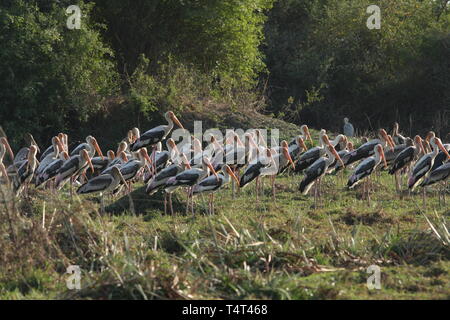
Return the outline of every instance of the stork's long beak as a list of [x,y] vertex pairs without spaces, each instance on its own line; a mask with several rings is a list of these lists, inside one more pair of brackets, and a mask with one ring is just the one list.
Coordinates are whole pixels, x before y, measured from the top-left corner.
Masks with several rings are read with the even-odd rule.
[[148,154],[149,153],[145,150],[147,149],[141,149],[143,150],[142,153],[145,159],[147,160],[148,164],[152,164],[152,161]]
[[8,185],[10,181],[9,182],[9,178],[5,167],[3,163],[0,163],[0,171],[4,177],[7,183]]
[[450,155],[446,149],[443,145],[441,141],[439,140],[437,140],[436,143],[441,151],[445,154],[446,154],[447,158],[450,159]]
[[6,137],[3,141],[3,143],[8,152],[10,157],[11,157],[11,161],[14,161],[14,154],[11,148],[7,139]]
[[61,141],[59,137],[56,137],[56,142],[60,152],[64,151],[64,146]]
[[382,129],[381,128],[380,133],[383,138],[387,143],[390,147],[392,152],[393,150],[394,152],[394,145],[384,129]]
[[343,161],[332,145],[329,146],[331,146],[330,150],[335,157],[337,161],[339,161],[341,164],[342,168],[345,168],[345,165]]
[[64,135],[63,144],[65,147],[65,151],[69,152],[68,137],[68,135],[66,134],[62,134]]
[[308,127],[306,127],[305,130],[306,138],[310,141],[311,145],[313,145],[313,141]]
[[119,154],[121,158],[124,162],[128,162],[128,158],[125,152],[123,151],[122,150]]
[[65,151],[62,152],[64,157],[66,160],[70,159],[70,158],[69,154]]
[[218,174],[217,173],[214,168],[209,161],[206,163],[206,164],[213,174],[215,175],[217,180],[219,180]]
[[98,144],[96,139],[94,138],[93,137],[93,141],[94,147],[95,149],[102,159],[103,161],[104,159],[104,157],[102,152]]
[[424,146],[424,142],[422,138],[420,137],[419,136],[418,143],[418,144],[423,154],[426,154],[426,151]]
[[304,150],[305,151],[309,150],[308,149],[304,141],[300,136],[298,139],[298,142],[300,145]]
[[228,168],[226,169],[228,173],[236,182],[239,187],[239,183],[240,183],[238,178],[236,176],[232,169],[230,167],[226,167]]
[[287,148],[285,146],[283,149],[282,147],[282,151],[284,155],[291,165],[294,170],[295,170],[295,165],[291,157]]
[[82,154],[84,158],[87,162],[91,170],[91,172],[94,172],[94,168],[90,158],[87,152],[83,152]]
[[172,121],[178,126],[183,129],[184,129],[183,125],[181,123],[178,119],[173,113],[171,116]]

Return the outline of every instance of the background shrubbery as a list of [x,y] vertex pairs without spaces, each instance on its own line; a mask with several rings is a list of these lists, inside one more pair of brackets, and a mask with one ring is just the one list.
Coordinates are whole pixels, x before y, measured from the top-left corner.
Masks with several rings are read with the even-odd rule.
[[[442,137],[449,131],[450,97],[450,13],[446,0],[435,1],[403,0],[394,1],[340,0],[228,0],[109,0],[79,1],[83,14],[81,30],[71,31],[66,28],[66,9],[74,1],[8,0],[0,4],[0,122],[14,144],[22,143],[22,135],[30,130],[41,143],[60,130],[68,130],[74,139],[81,139],[88,133],[106,132],[103,143],[112,144],[132,126],[139,125],[145,128],[160,121],[162,110],[173,109],[180,113],[193,112],[204,115],[216,107],[230,112],[254,110],[256,105],[260,111],[298,124],[306,123],[339,131],[342,117],[349,116],[358,129],[373,129],[398,121],[408,135],[434,128]],[[366,9],[371,3],[381,6],[382,30],[368,30]]]

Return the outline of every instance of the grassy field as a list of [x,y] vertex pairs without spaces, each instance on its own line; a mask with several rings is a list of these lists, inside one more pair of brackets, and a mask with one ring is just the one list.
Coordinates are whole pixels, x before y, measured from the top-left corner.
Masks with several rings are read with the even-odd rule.
[[[283,176],[276,179],[278,192],[276,201],[272,200],[268,179],[265,184],[265,194],[256,204],[253,183],[244,189],[233,199],[230,187],[217,194],[215,216],[206,215],[207,204],[202,197],[196,197],[196,216],[184,215],[185,192],[179,192],[175,201],[176,216],[164,215],[161,194],[148,198],[139,187],[132,193],[134,214],[130,210],[129,196],[114,202],[107,198],[107,213],[100,213],[98,199],[94,197],[75,198],[71,204],[67,193],[54,195],[46,191],[32,191],[33,200],[4,205],[0,223],[1,239],[0,299],[68,299],[367,299],[450,299],[450,246],[444,225],[449,226],[450,207],[439,203],[435,192],[430,189],[427,207],[422,206],[421,194],[404,195],[402,199],[396,194],[392,177],[384,173],[373,180],[374,191],[371,206],[361,199],[361,190],[345,191],[341,177],[328,176],[322,181],[324,197],[318,208],[313,208],[313,197],[299,194],[297,186],[302,176]],[[81,290],[67,290],[65,269],[70,265],[79,265],[82,271]],[[381,267],[381,289],[368,290],[366,283],[370,264]]]

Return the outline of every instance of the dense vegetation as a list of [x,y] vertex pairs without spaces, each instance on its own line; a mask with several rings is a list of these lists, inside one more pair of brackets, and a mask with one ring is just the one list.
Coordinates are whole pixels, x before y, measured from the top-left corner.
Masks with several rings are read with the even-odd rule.
[[[382,30],[368,30],[366,26],[368,0],[100,0],[3,0],[0,5],[0,124],[17,151],[26,132],[32,132],[40,145],[46,145],[52,135],[65,129],[72,141],[93,133],[104,148],[115,145],[133,125],[145,129],[161,120],[162,111],[174,109],[188,128],[192,118],[205,120],[207,126],[281,127],[281,138],[292,138],[299,128],[282,120],[339,130],[342,116],[349,116],[359,130],[373,129],[397,120],[412,133],[434,128],[441,137],[449,131],[450,37],[448,1],[417,0],[375,1],[382,8]],[[207,216],[205,198],[195,197],[196,215],[184,215],[185,192],[174,193],[175,216],[163,215],[163,193],[148,197],[138,184],[133,192],[120,199],[106,199],[106,212],[100,212],[98,195],[69,198],[67,188],[59,192],[30,188],[28,197],[17,200],[0,184],[0,299],[84,298],[91,299],[350,299],[365,298],[386,299],[423,298],[449,299],[450,263],[449,207],[436,195],[439,186],[428,189],[426,207],[417,192],[397,194],[392,177],[385,172],[373,175],[373,194],[371,206],[362,200],[362,189],[345,190],[343,178],[351,174],[347,168],[337,175],[323,177],[323,201],[313,209],[313,197],[298,194],[299,176],[289,173],[276,178],[277,200],[272,200],[267,181],[259,203],[254,198],[254,183],[233,197],[229,186],[216,195],[216,215]],[[66,8],[76,1],[82,10],[81,30],[68,30]],[[68,290],[66,267],[79,264],[82,271],[82,291]],[[367,267],[374,264],[382,268],[382,290],[367,289]],[[319,132],[312,130],[315,142]],[[361,139],[351,139],[359,146]]]
[[174,109],[181,113],[188,112],[206,113],[213,108],[221,108],[226,112],[244,112],[256,109],[289,121],[337,130],[341,127],[341,118],[348,115],[358,128],[375,129],[397,119],[409,135],[432,127],[443,136],[449,131],[450,95],[448,88],[450,81],[450,10],[446,0],[423,0],[375,1],[381,8],[381,30],[368,30],[366,8],[373,2],[365,0],[288,0],[284,1],[266,0],[193,0],[77,1],[82,10],[81,30],[68,30],[66,9],[74,1],[8,0],[0,4],[0,37],[2,44],[0,52],[0,115],[3,126],[16,143],[20,143],[23,132],[32,131],[39,142],[47,139],[58,130],[67,130],[77,139],[100,127],[109,128],[107,119],[125,119],[116,122],[117,137],[132,125],[146,126],[158,121],[162,110]]

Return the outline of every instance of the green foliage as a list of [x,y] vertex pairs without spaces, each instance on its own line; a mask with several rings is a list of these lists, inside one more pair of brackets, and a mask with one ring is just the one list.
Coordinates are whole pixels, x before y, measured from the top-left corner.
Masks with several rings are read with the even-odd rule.
[[233,0],[229,1],[215,0],[155,0],[151,1],[141,0],[96,0],[96,15],[108,24],[107,38],[118,53],[120,65],[126,73],[133,73],[139,62],[139,57],[142,53],[151,60],[153,71],[157,69],[160,62],[166,62],[170,56],[176,57],[178,61],[189,65],[192,64],[203,73],[213,75],[225,85],[239,86],[254,83],[258,73],[264,69],[263,57],[259,49],[263,37],[262,28],[266,17],[263,12],[271,7],[273,0]]
[[14,0],[7,4],[0,5],[0,41],[2,45],[0,52],[0,116],[3,127],[14,143],[22,143],[21,135],[26,132],[32,132],[38,140],[46,140],[58,130],[76,129],[96,111],[107,96],[114,93],[117,86],[114,64],[111,60],[113,53],[102,43],[98,32],[90,21],[89,14],[92,6],[81,4],[83,16],[80,30],[70,30],[66,28],[66,19],[65,8],[54,4],[41,8],[31,1]]
[[[331,0],[314,1],[304,0],[277,1],[266,26],[268,67],[271,72],[271,91],[275,111],[285,104],[289,96],[293,96],[297,102],[281,109],[286,114],[307,102],[307,92],[319,87],[324,98],[301,110],[301,120],[295,119],[299,122],[307,122],[339,131],[342,123],[329,113],[340,117],[349,116],[355,124],[373,129],[398,119],[403,126],[413,126],[426,129],[432,127],[443,135],[449,128],[450,124],[443,119],[448,119],[450,94],[446,88],[450,82],[449,47],[450,14],[448,10],[440,10],[439,18],[435,11],[436,2],[411,0],[389,1],[379,1],[357,0],[353,1]],[[365,24],[370,15],[365,12],[370,4],[379,4],[381,11],[381,30],[369,30]]]

